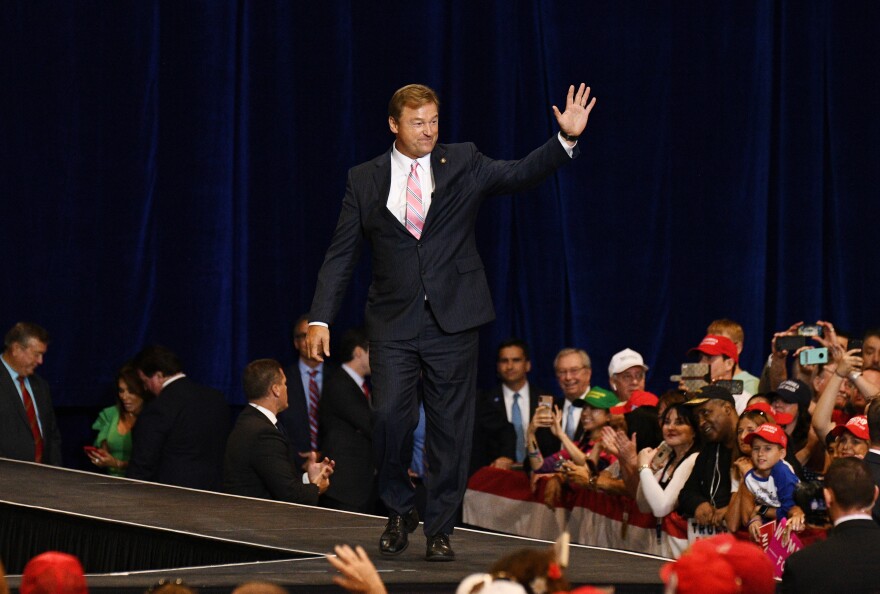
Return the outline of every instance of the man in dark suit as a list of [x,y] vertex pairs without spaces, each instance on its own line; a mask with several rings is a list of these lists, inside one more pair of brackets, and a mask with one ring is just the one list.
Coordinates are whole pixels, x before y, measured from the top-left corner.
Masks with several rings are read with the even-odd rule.
[[[496,371],[500,381],[492,390],[481,393],[477,398],[470,474],[487,465],[508,470],[515,464],[523,464],[526,448],[525,438],[529,423],[535,412],[542,394],[548,393],[528,382],[527,374],[531,369],[528,345],[520,339],[510,339],[500,344],[497,353]],[[560,449],[559,439],[553,436],[548,428],[541,428],[535,433],[542,456],[548,456]],[[514,423],[515,418],[519,418],[519,431]]]
[[396,138],[390,151],[350,170],[338,224],[320,272],[309,316],[308,343],[311,358],[329,356],[329,324],[334,320],[365,238],[371,243],[372,277],[365,314],[370,343],[375,415],[373,443],[378,467],[379,494],[391,513],[380,541],[381,554],[398,555],[408,546],[407,534],[417,528],[413,486],[407,474],[412,454],[412,433],[418,422],[417,384],[423,381],[428,472],[424,480],[428,495],[424,530],[428,538],[426,560],[447,562],[455,558],[449,540],[466,485],[474,415],[478,327],[494,318],[494,311],[474,232],[478,210],[485,197],[530,189],[576,155],[578,135],[585,129],[592,106],[587,87],[569,88],[565,113],[553,108],[562,132],[520,161],[495,161],[482,155],[472,143],[438,145],[439,100],[433,90],[423,85],[409,85],[396,91],[389,105],[388,126]]
[[[299,356],[297,362],[284,369],[285,375],[288,379],[289,405],[288,409],[280,413],[278,418],[287,435],[292,457],[298,467],[304,470],[308,461],[318,457],[321,439],[319,419],[320,401],[325,380],[337,367],[331,363],[322,361],[309,356],[306,340],[308,325],[308,315],[301,315],[294,324],[292,333],[294,346]],[[312,409],[316,401],[318,405],[313,415]],[[316,452],[310,457],[309,452]]]
[[207,490],[219,490],[221,486],[223,454],[229,430],[229,409],[222,392],[192,382],[183,372],[181,364],[176,355],[165,347],[154,345],[141,350],[132,362],[147,390],[157,397],[145,406],[132,432],[133,450],[127,473],[128,478],[152,481],[170,485]]
[[311,464],[306,476],[294,468],[284,431],[278,423],[277,414],[288,407],[288,390],[285,376],[277,360],[261,359],[248,364],[243,373],[243,386],[248,405],[242,410],[230,435],[226,446],[223,469],[223,490],[230,494],[312,505],[317,505],[320,494],[326,491],[334,465],[329,461]]
[[829,516],[834,524],[826,540],[816,542],[795,553],[786,561],[781,591],[801,594],[808,593],[846,592],[853,594],[880,591],[880,566],[876,559],[876,551],[880,549],[880,527],[871,518],[869,511],[877,500],[878,489],[865,462],[855,457],[834,459],[825,476],[824,493]]
[[48,383],[33,372],[42,362],[48,347],[49,337],[45,329],[33,323],[19,322],[13,326],[5,336],[5,348],[0,358],[6,371],[0,369],[0,457],[61,466],[61,437],[57,426]]
[[[865,412],[867,416],[870,444],[870,448],[864,459],[867,464],[876,485],[880,486],[880,406],[876,406],[876,401],[870,401]],[[872,516],[876,523],[880,524],[880,506],[875,505],[872,511]]]
[[332,484],[322,498],[321,504],[332,508],[365,513],[376,513],[377,501],[376,475],[372,455],[372,413],[369,400],[370,392],[366,379],[370,374],[369,341],[364,330],[357,328],[347,331],[342,337],[339,347],[344,363],[329,375],[324,385],[320,409],[320,427],[323,453],[336,462]]

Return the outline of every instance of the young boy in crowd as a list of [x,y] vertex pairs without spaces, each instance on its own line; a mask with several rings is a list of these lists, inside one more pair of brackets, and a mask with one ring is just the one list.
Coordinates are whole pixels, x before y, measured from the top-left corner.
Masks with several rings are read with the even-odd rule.
[[750,445],[753,468],[744,476],[744,485],[754,495],[755,507],[751,518],[748,523],[748,529],[753,539],[758,540],[760,526],[771,520],[788,517],[792,530],[799,530],[803,527],[804,513],[794,504],[794,491],[799,480],[791,468],[784,460],[786,454],[787,436],[781,427],[771,424],[762,424],[753,432],[744,437],[744,441]]

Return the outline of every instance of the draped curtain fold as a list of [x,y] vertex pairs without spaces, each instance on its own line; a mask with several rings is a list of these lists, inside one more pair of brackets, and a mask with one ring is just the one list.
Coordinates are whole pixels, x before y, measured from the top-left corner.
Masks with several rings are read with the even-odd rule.
[[[179,353],[192,377],[225,390],[231,402],[241,402],[240,369],[254,357],[293,358],[288,324],[308,309],[318,269],[338,216],[348,168],[390,148],[386,104],[394,89],[416,80],[434,86],[441,96],[441,142],[473,141],[492,158],[520,158],[557,130],[550,105],[563,106],[568,85],[585,80],[599,98],[576,160],[536,189],[517,197],[496,197],[480,216],[477,232],[499,316],[481,331],[481,385],[493,383],[495,344],[513,334],[530,341],[537,383],[555,388],[551,360],[561,346],[584,346],[594,358],[595,383],[604,384],[609,356],[627,346],[642,352],[652,369],[648,388],[660,392],[713,318],[731,317],[746,327],[743,367],[758,374],[773,332],[799,320],[829,319],[855,333],[880,322],[874,302],[880,279],[871,247],[876,224],[880,126],[877,114],[880,3],[870,1],[568,2],[213,2],[61,3],[9,0],[0,9],[0,109],[0,239],[6,278],[0,285],[0,326],[25,318],[43,324],[54,337],[42,372],[52,383],[56,406],[99,406],[118,366],[147,342],[162,342]],[[361,322],[370,273],[366,253],[334,327],[339,330]]]

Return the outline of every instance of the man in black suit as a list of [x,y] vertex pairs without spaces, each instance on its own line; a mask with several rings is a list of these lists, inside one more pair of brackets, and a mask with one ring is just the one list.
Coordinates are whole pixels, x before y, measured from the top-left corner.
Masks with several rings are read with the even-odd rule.
[[[299,355],[297,362],[284,369],[285,375],[288,379],[289,408],[279,414],[278,419],[286,432],[292,456],[298,467],[304,470],[308,462],[319,457],[321,437],[319,420],[320,401],[325,380],[337,367],[331,363],[322,361],[309,356],[306,340],[308,325],[308,315],[301,315],[295,323],[292,330],[294,347]],[[312,411],[313,403],[310,399],[310,392],[313,388],[318,405],[313,417]]]
[[394,556],[407,548],[407,533],[415,530],[414,489],[407,473],[412,455],[412,433],[418,422],[417,384],[422,380],[427,427],[426,452],[429,471],[424,479],[428,495],[424,530],[427,537],[427,561],[450,561],[455,557],[449,542],[466,485],[474,415],[478,327],[494,318],[494,311],[474,232],[479,207],[485,197],[527,190],[576,156],[578,136],[585,128],[595,101],[589,102],[589,89],[582,84],[577,91],[570,86],[564,113],[553,107],[561,132],[520,161],[495,161],[481,154],[472,143],[438,145],[439,100],[433,90],[423,85],[408,85],[396,91],[389,104],[388,125],[395,138],[391,151],[350,170],[338,224],[321,269],[309,316],[308,343],[311,358],[329,356],[329,325],[336,315],[365,238],[371,243],[372,279],[365,312],[373,376],[375,417],[373,442],[379,473],[379,494],[391,513],[380,541],[380,553]]
[[288,390],[285,376],[278,361],[270,359],[259,359],[248,364],[243,373],[243,386],[248,405],[242,410],[230,435],[226,446],[223,469],[223,490],[230,494],[312,505],[317,505],[320,494],[326,491],[334,465],[329,461],[311,464],[305,476],[295,469],[284,432],[277,419],[277,414],[288,407]]
[[[870,442],[870,448],[864,459],[867,464],[876,485],[880,486],[880,408],[875,401],[870,401],[865,412],[867,416]],[[876,523],[880,524],[880,506],[875,506],[872,510],[872,515]]]
[[152,481],[170,485],[207,490],[219,490],[221,486],[223,454],[229,429],[229,408],[222,393],[194,382],[183,374],[181,364],[176,355],[165,347],[154,345],[143,349],[132,362],[147,390],[157,397],[145,406],[132,432],[133,450],[127,473],[128,478]]
[[370,392],[366,379],[370,374],[369,341],[364,330],[357,328],[346,331],[338,347],[344,359],[343,364],[329,375],[324,385],[320,409],[320,425],[323,453],[335,461],[336,467],[331,486],[322,498],[321,504],[332,508],[364,513],[376,513],[377,501],[376,475],[372,455],[372,413],[369,400]]
[[[491,390],[481,393],[477,398],[470,474],[487,465],[508,470],[515,464],[523,464],[526,447],[525,438],[529,423],[536,410],[541,395],[547,393],[529,382],[527,375],[531,368],[528,345],[520,339],[510,339],[498,345],[496,369],[500,382]],[[542,455],[548,456],[560,449],[559,439],[553,436],[548,428],[537,429],[536,436]],[[518,416],[520,423],[519,432],[513,421]]]
[[834,459],[825,476],[824,493],[829,516],[834,524],[826,540],[816,542],[795,553],[786,560],[781,591],[801,594],[810,593],[846,592],[852,594],[880,591],[880,566],[876,559],[876,551],[880,550],[880,527],[871,518],[869,511],[876,503],[878,491],[866,463],[855,457]]
[[0,370],[0,457],[61,466],[61,436],[57,426],[48,383],[33,372],[42,362],[48,347],[49,337],[45,329],[33,323],[19,322],[13,326],[5,336],[5,348],[0,358],[6,371]]

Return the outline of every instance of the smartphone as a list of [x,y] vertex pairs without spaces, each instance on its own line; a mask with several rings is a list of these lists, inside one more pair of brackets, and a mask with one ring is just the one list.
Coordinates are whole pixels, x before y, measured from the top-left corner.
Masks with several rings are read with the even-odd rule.
[[797,331],[799,336],[810,337],[823,336],[823,327],[818,325],[801,325]]
[[90,446],[86,445],[88,446],[83,446],[83,449],[86,454],[90,456],[90,455],[95,454],[99,452],[99,448],[97,448],[93,446]]
[[681,375],[674,375],[669,378],[674,382],[679,382],[686,391],[692,392],[708,384],[709,380],[709,365],[704,363],[684,363],[681,367]]
[[807,365],[826,364],[828,361],[828,349],[824,347],[820,348],[809,349],[802,352],[801,351],[799,360],[801,365]]
[[681,367],[681,379],[685,380],[690,379],[706,379],[709,374],[709,365],[704,363],[684,363]]
[[651,461],[651,468],[655,471],[663,467],[667,462],[672,451],[672,449],[664,440],[657,448],[655,454]]
[[717,385],[723,387],[729,391],[733,395],[743,394],[743,380],[716,380],[712,385]]
[[849,351],[856,349],[859,351],[856,355],[861,355],[861,351],[863,346],[863,339],[849,339],[847,343],[847,347],[845,348]]
[[776,351],[787,351],[791,353],[804,346],[806,346],[806,337],[802,335],[796,336],[781,336],[776,338]]
[[551,395],[540,395],[539,397],[538,406],[542,407],[546,407],[552,409],[554,402],[554,397]]

